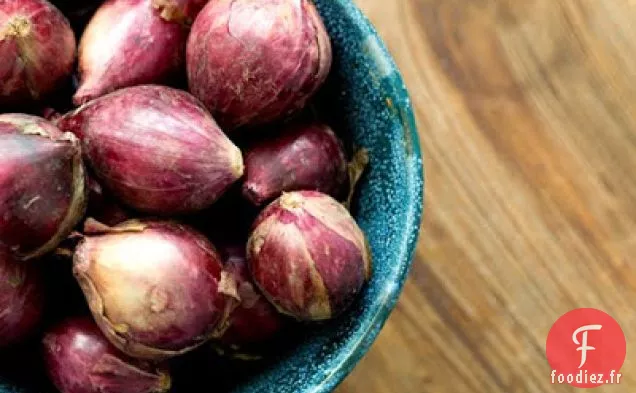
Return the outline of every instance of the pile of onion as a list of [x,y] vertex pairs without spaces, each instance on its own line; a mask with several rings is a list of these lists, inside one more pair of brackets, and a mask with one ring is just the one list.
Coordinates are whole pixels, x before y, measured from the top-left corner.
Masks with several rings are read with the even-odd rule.
[[0,0],[0,329],[0,353],[33,342],[50,381],[61,393],[164,393],[181,378],[171,365],[200,359],[197,354],[233,355],[243,360],[267,347],[276,351],[284,329],[302,329],[306,323],[337,318],[350,308],[372,275],[372,250],[349,209],[353,194],[370,158],[363,148],[351,155],[340,137],[341,130],[304,112],[327,79],[333,62],[330,36],[312,0],[115,0],[80,2],[73,0]]

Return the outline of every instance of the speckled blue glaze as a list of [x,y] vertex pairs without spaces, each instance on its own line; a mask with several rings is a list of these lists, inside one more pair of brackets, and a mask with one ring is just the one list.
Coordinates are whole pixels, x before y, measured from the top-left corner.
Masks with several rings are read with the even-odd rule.
[[[357,303],[342,318],[311,328],[276,359],[271,359],[248,376],[243,376],[222,389],[204,386],[196,392],[235,393],[324,393],[332,391],[350,372],[372,344],[395,305],[409,270],[418,235],[423,203],[423,178],[422,161],[416,127],[408,94],[396,66],[370,23],[349,0],[315,0],[332,38],[334,49],[334,70],[320,100],[329,104],[326,111],[336,129],[345,130],[354,146],[366,147],[370,153],[370,167],[362,180],[354,214],[367,235],[372,249],[374,262],[374,275]],[[14,388],[0,380],[0,393],[27,393],[22,389]],[[180,389],[182,393],[192,389]]]

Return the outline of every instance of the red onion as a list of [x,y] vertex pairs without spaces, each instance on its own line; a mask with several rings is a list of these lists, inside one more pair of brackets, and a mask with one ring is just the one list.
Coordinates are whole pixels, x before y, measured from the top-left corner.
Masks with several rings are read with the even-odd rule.
[[227,330],[223,332],[219,341],[225,345],[241,347],[264,342],[279,332],[283,324],[283,319],[276,309],[258,290],[253,283],[247,265],[244,247],[225,247],[226,258],[225,263],[225,271],[232,275],[237,285],[237,292],[241,303],[231,312]]
[[130,212],[119,204],[112,196],[108,194],[94,178],[90,177],[88,178],[89,196],[89,201],[88,205],[87,216],[92,218],[102,223],[110,226],[114,226],[132,218]]
[[331,67],[332,51],[328,34],[316,8],[310,0],[228,0],[208,2],[194,22],[188,41],[186,59],[190,91],[204,103],[222,125],[228,129],[246,125],[263,124],[283,117],[303,107],[309,99],[325,81]]
[[79,66],[81,77],[80,85],[74,97],[74,102],[79,105],[120,88],[143,84],[165,82],[169,77],[174,76],[183,67],[188,29],[184,26],[202,6],[200,0],[107,0],[97,11],[88,24],[80,41],[79,56]]
[[339,315],[350,305],[371,273],[371,256],[365,236],[345,207],[329,196],[315,191],[287,192],[263,210],[256,220],[247,247],[249,266],[255,282],[272,303],[282,312],[301,320],[325,320]]
[[164,215],[189,213],[204,209],[216,201],[243,173],[242,153],[219,128],[214,120],[195,98],[185,92],[162,86],[145,85],[126,88],[99,98],[63,116],[57,123],[60,129],[71,131],[81,139],[85,156],[100,183],[119,200],[128,206],[144,212]]
[[260,205],[280,196],[283,191],[308,190],[314,190],[329,194],[335,197],[339,197],[347,180],[347,163],[343,145],[332,130],[327,125],[316,123],[302,123],[289,126],[278,136],[255,144],[245,152],[245,179],[243,185],[243,195],[255,205]]
[[75,56],[75,37],[67,19],[57,8],[45,0],[5,0],[0,2],[0,63],[0,105],[11,104],[20,104],[33,99],[37,100],[54,90],[71,74]]
[[222,261],[213,245],[204,237],[190,228],[172,222],[144,221],[128,221],[112,228],[87,228],[87,237],[78,245],[74,259],[74,273],[87,299],[94,317],[104,333],[114,345],[131,356],[148,359],[161,359],[183,354],[206,342],[226,320],[230,295],[237,290],[228,276],[222,281]]
[[38,326],[43,312],[44,296],[43,282],[38,272],[32,264],[23,264],[18,262],[7,249],[0,247],[0,348],[17,343],[33,333]]
[[46,368],[50,379],[61,393],[151,393],[168,392],[171,384],[169,375],[164,367],[157,367],[148,362],[130,358],[117,350],[103,335],[93,320],[87,317],[75,317],[66,320],[54,326],[43,338],[43,349]]
[[18,114],[2,114],[0,120],[0,240],[22,259],[29,259],[41,256],[55,248],[72,230],[81,219],[85,211],[86,204],[85,172],[82,162],[79,141],[71,133],[63,134],[54,126],[42,118]]

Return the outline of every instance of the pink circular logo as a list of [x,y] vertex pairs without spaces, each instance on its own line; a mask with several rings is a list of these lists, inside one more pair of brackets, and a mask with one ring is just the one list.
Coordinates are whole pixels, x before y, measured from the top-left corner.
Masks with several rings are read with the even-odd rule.
[[559,318],[549,331],[546,344],[546,355],[551,368],[551,378],[553,384],[566,384],[581,388],[592,388],[607,384],[619,384],[621,377],[620,370],[623,365],[626,354],[626,342],[624,333],[617,321],[605,312],[591,308],[581,308],[570,311]]

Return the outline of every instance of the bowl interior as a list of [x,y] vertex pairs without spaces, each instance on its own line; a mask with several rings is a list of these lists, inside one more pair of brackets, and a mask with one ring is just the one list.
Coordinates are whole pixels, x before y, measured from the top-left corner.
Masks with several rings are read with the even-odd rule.
[[[374,259],[374,275],[357,302],[346,314],[336,320],[288,333],[276,343],[276,355],[266,360],[237,364],[230,361],[224,362],[202,355],[194,369],[188,362],[186,377],[175,381],[174,392],[202,391],[235,393],[278,392],[310,393],[329,392],[349,373],[374,340],[397,301],[409,268],[418,233],[422,207],[423,173],[418,139],[409,98],[398,71],[375,31],[356,7],[349,0],[315,0],[332,38],[334,53],[334,66],[330,79],[313,102],[319,111],[353,148],[365,147],[370,153],[370,165],[360,184],[353,208],[354,215],[368,237]],[[26,388],[0,381],[0,393],[26,392]],[[34,380],[30,392],[48,392],[51,388]],[[21,381],[19,386],[25,386],[28,381]]]

